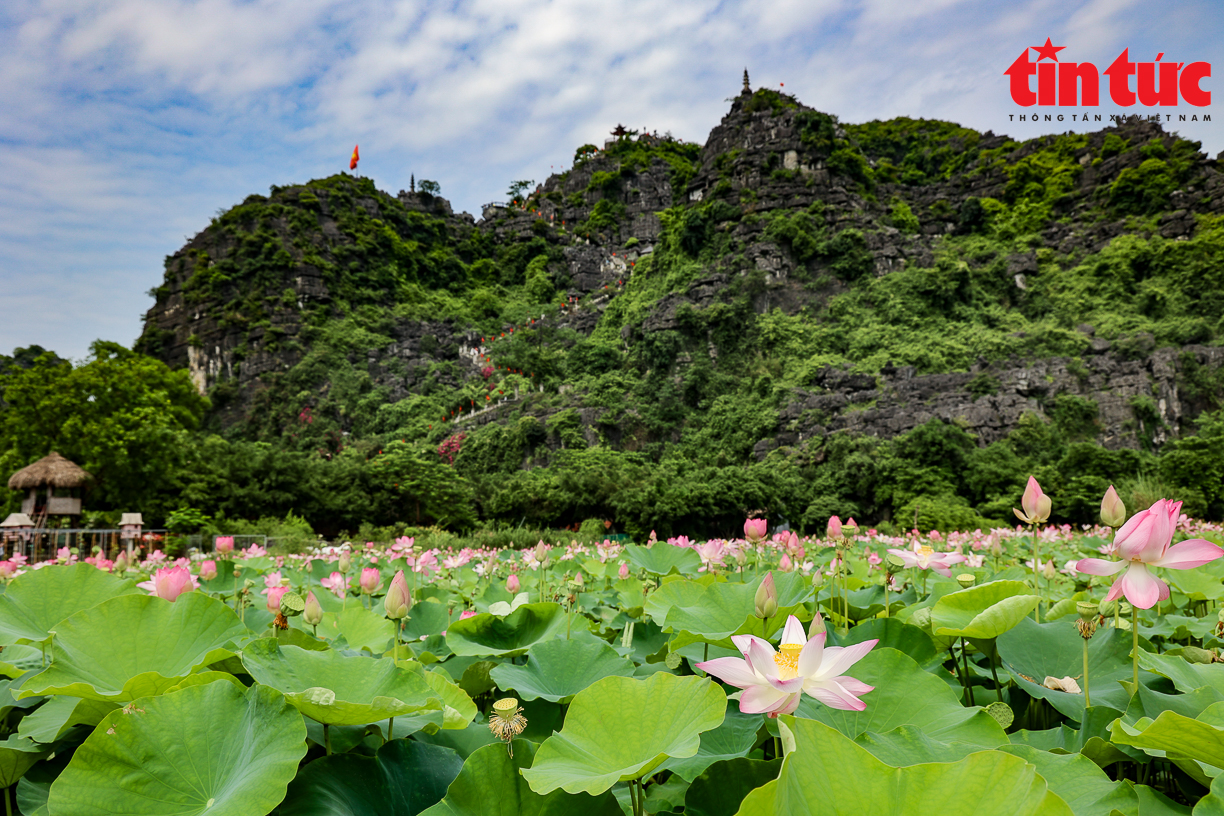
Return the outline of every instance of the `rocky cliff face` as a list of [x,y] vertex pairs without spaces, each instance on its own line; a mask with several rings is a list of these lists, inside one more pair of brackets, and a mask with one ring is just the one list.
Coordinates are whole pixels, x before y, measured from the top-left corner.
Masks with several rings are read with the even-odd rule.
[[[138,348],[188,370],[202,391],[223,391],[221,423],[240,424],[258,391],[308,358],[328,323],[366,307],[384,309],[421,303],[423,290],[452,288],[485,258],[499,258],[486,287],[518,285],[502,261],[520,246],[548,255],[550,282],[569,297],[600,296],[600,304],[548,319],[577,336],[589,336],[599,323],[606,287],[613,293],[666,238],[664,218],[718,200],[731,215],[706,206],[699,227],[725,236],[727,250],[687,284],[667,292],[619,332],[626,348],[654,333],[680,329],[680,313],[730,302],[735,282],[759,275],[751,300],[755,312],[816,310],[852,285],[847,258],[853,255],[855,273],[881,278],[904,268],[933,266],[945,236],[971,231],[983,200],[1013,199],[1025,176],[1016,169],[1054,137],[1016,144],[1005,136],[957,131],[939,144],[947,163],[972,147],[975,160],[912,184],[863,133],[802,105],[757,93],[740,95],[704,145],[646,157],[610,148],[547,180],[521,207],[488,207],[480,221],[452,211],[446,200],[409,192],[393,198],[347,176],[252,197],[213,223],[167,260],[165,277]],[[1133,338],[1121,351],[1083,325],[1079,357],[981,360],[967,371],[919,375],[912,366],[886,366],[875,375],[826,369],[784,403],[776,433],[755,445],[756,456],[840,430],[890,437],[936,417],[963,424],[987,444],[1008,434],[1026,413],[1049,415],[1059,396],[1086,399],[1096,406],[1092,432],[1106,447],[1158,444],[1213,401],[1184,387],[1190,373],[1224,364],[1224,349],[1201,345],[1157,349]],[[1198,156],[1158,217],[1142,219],[1101,211],[1125,170],[1141,171],[1150,157],[1176,151],[1176,138],[1154,123],[1131,122],[1087,136],[1047,225],[1025,251],[976,261],[997,270],[999,288],[1020,301],[1046,250],[1072,260],[1097,253],[1123,234],[1183,239],[1193,234],[1200,218],[1224,214],[1224,181],[1215,163]],[[410,317],[387,312],[378,341],[346,355],[392,403],[431,387],[457,388],[478,369],[479,330],[451,318],[422,319],[419,308]],[[777,213],[805,213],[825,236],[856,235],[843,254],[804,251],[770,225]],[[1148,148],[1111,153],[1109,138]],[[584,422],[595,423],[600,410],[584,408]],[[684,370],[691,353],[676,356],[675,370]]]

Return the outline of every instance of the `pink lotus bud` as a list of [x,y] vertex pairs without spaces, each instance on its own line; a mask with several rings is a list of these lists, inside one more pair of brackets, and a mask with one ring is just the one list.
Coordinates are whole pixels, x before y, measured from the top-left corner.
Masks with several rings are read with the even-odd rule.
[[182,567],[168,567],[157,570],[152,579],[152,593],[163,599],[173,602],[182,594],[194,589],[194,583],[189,570]]
[[767,519],[751,518],[745,521],[744,526],[744,533],[747,540],[753,543],[759,542],[766,536],[767,530]]
[[265,590],[266,596],[266,607],[268,611],[276,614],[280,614],[280,602],[283,595],[289,591],[289,587],[278,587],[269,588]]
[[1030,476],[1022,498],[1022,505],[1024,512],[1012,509],[1016,516],[1023,521],[1030,524],[1036,524],[1048,520],[1051,509],[1051,500],[1044,494],[1035,478]]
[[585,580],[581,571],[580,571],[575,574],[573,579],[573,583],[579,588],[583,588],[585,584]]
[[1113,485],[1110,485],[1101,503],[1100,516],[1103,523],[1108,526],[1116,528],[1122,526],[1126,520],[1126,510],[1124,504],[1118,495]]
[[808,629],[808,640],[817,637],[824,637],[826,634],[826,627],[823,619],[819,612],[817,612],[811,622]]
[[842,525],[839,517],[835,515],[829,519],[827,526],[826,533],[827,538],[832,539],[840,539],[842,536]]
[[474,617],[480,614],[475,610],[470,609],[462,611],[459,619],[462,620]]
[[784,572],[791,572],[793,565],[789,555],[783,554],[778,567]]
[[626,562],[622,561],[619,566],[618,571],[618,577],[623,580],[629,578],[629,570],[628,566]]
[[234,549],[234,540],[232,536],[220,536],[215,539],[215,551],[220,554],[226,554],[231,553]]
[[506,589],[512,596],[518,593],[520,589],[520,581],[517,574],[511,574],[506,581]]
[[754,600],[756,617],[764,618],[773,617],[777,612],[778,606],[777,602],[778,596],[772,572],[769,572],[756,591]]
[[338,561],[338,567],[339,572],[346,574],[351,570],[351,557],[348,551],[346,550],[341,552]]
[[114,561],[113,568],[113,572],[118,573],[122,573],[126,571],[128,567],[128,560],[126,552],[121,550]]
[[380,572],[377,568],[370,567],[362,569],[359,581],[361,592],[367,595],[372,595],[379,587],[381,583],[381,577]]
[[317,598],[312,591],[308,591],[305,601],[303,615],[303,619],[305,623],[312,626],[316,626],[321,622],[323,615],[323,611]]
[[[406,617],[412,606],[412,598],[402,570],[394,575],[384,599],[384,607],[387,617],[393,620],[399,620]],[[377,579],[378,575],[377,570],[367,569],[362,572],[362,585],[364,593],[367,580],[367,572],[374,572]]]
[[202,562],[200,566],[199,577],[203,580],[211,580],[217,576],[217,569],[215,561],[211,560],[207,560]]
[[544,564],[548,557],[548,549],[543,540],[539,541],[534,550],[534,557],[537,562]]

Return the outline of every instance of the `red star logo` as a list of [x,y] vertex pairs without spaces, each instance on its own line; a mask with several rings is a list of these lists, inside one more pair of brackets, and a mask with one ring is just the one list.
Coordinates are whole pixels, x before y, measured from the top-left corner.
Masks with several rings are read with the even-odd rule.
[[1056,47],[1052,45],[1051,39],[1048,36],[1045,44],[1041,46],[1034,46],[1030,48],[1037,51],[1039,55],[1038,62],[1046,58],[1051,58],[1055,63],[1059,61],[1056,53],[1066,47]]

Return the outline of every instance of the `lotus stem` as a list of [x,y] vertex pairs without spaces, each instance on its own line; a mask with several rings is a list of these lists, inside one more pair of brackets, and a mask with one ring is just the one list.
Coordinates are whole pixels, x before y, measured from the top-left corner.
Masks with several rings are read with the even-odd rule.
[[394,716],[389,718],[388,737],[388,741],[392,741],[394,738],[393,734],[394,724]]
[[886,571],[884,579],[885,605],[884,613],[885,618],[891,617],[890,616],[889,588],[888,587],[890,576]]
[[1086,709],[1090,707],[1089,682],[1089,664],[1088,643],[1088,639],[1083,639],[1083,663],[1084,685],[1085,705]]
[[1040,624],[1040,582],[1039,539],[1036,533],[1036,524],[1031,524],[1031,532],[1033,539],[1034,565],[1034,583],[1035,593],[1038,597],[1037,603],[1034,609],[1035,622]]
[[12,803],[9,788],[4,788],[3,793],[5,804],[6,816],[13,816]]
[[781,741],[779,736],[773,737],[774,743],[775,759],[781,758],[783,754]]
[[1133,682],[1135,686],[1135,693],[1137,693],[1138,679],[1138,661],[1139,653],[1138,630],[1138,607],[1132,603],[1133,667]]
[[970,679],[970,674],[968,654],[964,638],[961,636],[961,649],[962,659],[964,663],[964,684],[970,707],[975,705]]
[[329,725],[327,723],[323,723],[325,751],[326,755],[330,756],[332,753]]

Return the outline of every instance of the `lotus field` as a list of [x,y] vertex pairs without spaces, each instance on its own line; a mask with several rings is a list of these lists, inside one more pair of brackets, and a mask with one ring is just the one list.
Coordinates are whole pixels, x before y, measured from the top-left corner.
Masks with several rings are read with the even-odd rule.
[[741,538],[695,542],[685,538],[590,546],[554,541],[526,551],[437,551],[406,538],[283,557],[218,538],[214,551],[171,562],[158,551],[136,564],[62,552],[50,563],[0,562],[0,780],[7,815],[204,814],[211,816],[416,816],[683,814],[1028,814],[1224,814],[1224,672],[1217,650],[1224,638],[1224,562],[1220,527],[1187,520],[1178,502],[1162,500],[1129,517],[1111,490],[1102,503],[1102,525],[1085,531],[1047,525],[1051,500],[1030,480],[1013,529],[890,537],[832,518],[825,535],[802,537],[749,518]]

